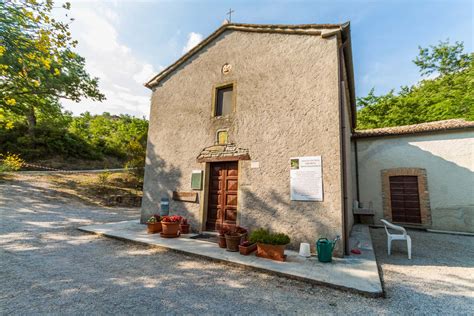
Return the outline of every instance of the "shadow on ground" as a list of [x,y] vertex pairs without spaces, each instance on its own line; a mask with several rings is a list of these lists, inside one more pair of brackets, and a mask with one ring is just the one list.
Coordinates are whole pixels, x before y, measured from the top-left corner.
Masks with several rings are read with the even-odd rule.
[[[85,205],[65,195],[60,195],[46,186],[18,181],[0,184],[0,309],[4,314],[53,313],[70,314],[74,313],[165,314],[329,314],[365,313],[376,314],[429,314],[436,313],[469,314],[473,309],[472,267],[467,262],[472,259],[472,246],[465,246],[473,240],[465,237],[445,235],[442,239],[445,243],[432,257],[421,260],[430,242],[438,242],[438,235],[418,232],[414,237],[413,265],[405,264],[403,249],[396,248],[393,257],[384,256],[385,244],[383,230],[372,230],[377,257],[384,271],[388,299],[374,299],[304,283],[189,256],[157,248],[151,248],[88,234],[75,230],[78,226],[139,218],[139,209],[98,208]],[[451,242],[457,250],[450,256]]]

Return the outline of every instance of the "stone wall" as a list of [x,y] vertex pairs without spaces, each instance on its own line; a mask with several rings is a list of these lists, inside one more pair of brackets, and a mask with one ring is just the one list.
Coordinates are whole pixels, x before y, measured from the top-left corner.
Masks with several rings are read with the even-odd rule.
[[[238,224],[251,228],[264,227],[289,234],[293,241],[292,246],[296,248],[301,241],[313,243],[320,237],[334,238],[342,233],[342,212],[340,130],[338,90],[338,43],[336,35],[325,39],[318,36],[226,31],[213,42],[195,55],[155,88],[152,97],[144,192],[142,208],[142,221],[159,209],[160,197],[171,197],[171,191],[190,191],[191,172],[195,169],[208,170],[208,162],[200,162],[196,159],[203,149],[216,144],[216,131],[224,129],[229,131],[229,142],[240,148],[247,150],[250,160],[239,160]],[[324,202],[308,202],[290,201],[290,157],[322,155],[323,164],[323,180]],[[188,217],[193,228],[203,229],[206,215],[206,181],[203,190],[199,192],[198,203],[171,201],[170,207],[174,212]],[[234,83],[235,111],[228,117],[212,117],[212,99],[214,87],[230,82]],[[225,76],[221,71],[224,64],[231,64],[232,71]],[[336,249],[337,256],[342,254],[342,243]],[[251,161],[260,163],[258,168],[251,168]]]

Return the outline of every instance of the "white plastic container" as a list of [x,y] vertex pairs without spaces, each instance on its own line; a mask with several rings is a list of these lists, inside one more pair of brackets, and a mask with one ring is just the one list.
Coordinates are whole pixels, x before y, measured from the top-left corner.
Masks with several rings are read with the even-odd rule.
[[308,243],[301,243],[300,246],[299,255],[306,258],[311,256],[310,249],[310,244]]

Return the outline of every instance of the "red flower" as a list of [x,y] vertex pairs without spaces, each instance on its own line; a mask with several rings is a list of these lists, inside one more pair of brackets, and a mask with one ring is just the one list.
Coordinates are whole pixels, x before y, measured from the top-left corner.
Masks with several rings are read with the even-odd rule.
[[162,222],[181,222],[182,218],[183,217],[176,215],[172,215],[174,216],[165,216],[162,218]]

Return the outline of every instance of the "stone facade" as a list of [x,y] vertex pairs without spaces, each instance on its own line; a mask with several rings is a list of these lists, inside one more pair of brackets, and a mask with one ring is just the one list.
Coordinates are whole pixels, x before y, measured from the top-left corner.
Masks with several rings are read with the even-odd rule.
[[[188,217],[194,230],[201,231],[205,229],[209,175],[209,161],[239,160],[239,178],[237,224],[250,228],[264,227],[288,234],[292,240],[292,247],[296,249],[301,241],[313,244],[320,237],[333,238],[344,235],[344,218],[352,214],[344,214],[343,167],[341,149],[341,111],[351,111],[349,100],[341,108],[340,91],[340,56],[341,34],[331,26],[332,35],[319,36],[329,30],[322,28],[306,34],[307,29],[293,33],[284,31],[274,32],[267,29],[256,31],[224,30],[185,61],[170,69],[171,73],[158,82],[150,81],[149,86],[153,88],[141,221],[159,210],[159,200],[163,197],[171,197],[173,191],[189,191],[191,172],[197,169],[204,170],[204,185],[195,204],[171,200],[170,209],[175,213]],[[290,157],[322,155],[324,200],[320,202],[290,201]],[[229,116],[213,118],[212,109],[215,87],[234,83],[234,110]],[[221,130],[228,131],[229,145],[216,145],[216,133]],[[339,243],[335,251],[339,257],[343,252],[343,243]],[[350,119],[346,131],[351,132]],[[230,71],[222,72],[224,64]],[[346,149],[350,153],[350,143]]]

